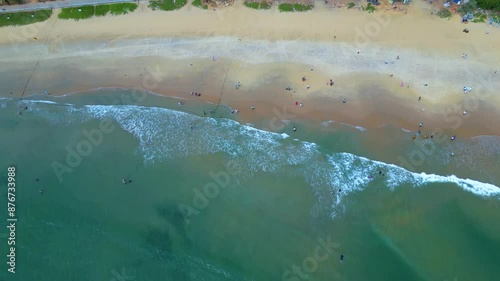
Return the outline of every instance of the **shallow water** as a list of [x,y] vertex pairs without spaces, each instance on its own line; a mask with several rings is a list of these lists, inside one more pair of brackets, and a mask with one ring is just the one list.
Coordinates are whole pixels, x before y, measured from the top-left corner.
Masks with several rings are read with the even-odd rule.
[[[500,262],[500,225],[492,223],[500,219],[499,139],[487,136],[436,145],[436,152],[426,154],[426,160],[412,171],[400,166],[398,155],[407,159],[416,146],[407,140],[409,133],[397,128],[382,128],[384,134],[332,122],[317,124],[296,121],[297,133],[286,127],[280,132],[267,132],[224,118],[202,117],[214,105],[192,104],[179,107],[176,100],[121,90],[63,97],[42,97],[48,101],[1,99],[0,104],[2,171],[12,164],[17,168],[17,270],[15,280],[174,280],[452,280],[495,280]],[[379,146],[380,136],[390,135],[393,143],[387,146]],[[219,107],[217,115],[238,119],[224,107]],[[14,280],[2,271],[0,278]],[[18,115],[21,105],[29,107]],[[124,185],[121,178],[133,181]],[[449,156],[450,151],[457,153],[454,158]],[[342,253],[345,261],[338,261]],[[0,177],[5,182],[6,174]]]

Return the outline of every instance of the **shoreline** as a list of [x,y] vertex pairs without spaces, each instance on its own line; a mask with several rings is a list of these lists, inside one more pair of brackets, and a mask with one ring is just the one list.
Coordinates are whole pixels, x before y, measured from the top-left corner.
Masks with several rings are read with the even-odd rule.
[[[461,136],[500,135],[494,120],[500,120],[500,98],[494,91],[500,77],[493,72],[500,63],[500,30],[480,25],[467,26],[472,32],[466,35],[458,29],[463,26],[456,22],[447,22],[425,13],[422,3],[415,3],[411,13],[404,15],[381,11],[374,14],[343,10],[315,10],[305,13],[288,14],[275,11],[254,11],[239,4],[212,12],[189,6],[169,13],[145,10],[143,2],[137,11],[120,17],[108,16],[76,22],[58,20],[55,15],[45,23],[31,25],[31,32],[25,27],[0,28],[0,49],[4,55],[0,63],[10,67],[1,69],[2,96],[19,98],[29,78],[24,97],[49,90],[54,95],[89,91],[100,88],[119,88],[145,90],[161,95],[191,100],[190,91],[204,93],[200,100],[215,103],[224,84],[223,104],[239,109],[242,120],[251,121],[259,116],[272,118],[284,108],[299,118],[324,122],[330,120],[367,128],[390,126],[416,131],[421,122],[436,128],[456,130]],[[471,86],[474,90],[466,96],[460,90],[465,86]],[[237,81],[243,83],[240,90],[233,89]],[[295,101],[304,103],[303,109],[294,105]],[[332,86],[326,85],[330,78],[336,83]],[[373,27],[377,34],[367,37]],[[468,53],[468,60],[460,58],[463,53]],[[256,111],[248,112],[251,105],[256,107]],[[483,29],[490,30],[491,34],[484,34]],[[308,77],[306,82],[300,81],[303,76]],[[293,91],[284,91],[290,85]],[[469,116],[461,115],[467,109]],[[344,97],[348,103],[341,104]]]

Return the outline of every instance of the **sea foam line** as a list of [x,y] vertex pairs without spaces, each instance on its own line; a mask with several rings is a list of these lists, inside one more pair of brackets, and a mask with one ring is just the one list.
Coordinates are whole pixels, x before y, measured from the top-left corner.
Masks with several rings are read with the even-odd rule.
[[[132,105],[87,105],[79,107],[69,107],[68,112],[72,117],[77,113],[76,123],[91,119],[113,118],[121,127],[139,140],[141,152],[146,162],[152,162],[181,157],[194,154],[204,155],[219,152],[224,152],[245,162],[249,172],[261,171],[276,172],[286,165],[300,166],[312,187],[321,179],[317,185],[324,189],[326,182],[329,189],[340,188],[345,191],[334,200],[333,205],[339,205],[343,196],[367,187],[372,179],[368,176],[378,170],[383,170],[387,176],[383,179],[390,189],[406,183],[416,186],[422,186],[429,183],[453,183],[467,191],[480,196],[500,196],[500,188],[494,185],[470,179],[462,179],[453,175],[445,176],[422,173],[414,173],[396,165],[369,159],[349,153],[335,153],[327,155],[328,161],[324,161],[316,143],[290,140],[289,135],[269,132],[236,122],[232,120],[204,118],[183,112],[163,108]],[[185,129],[194,123],[200,128],[196,133]],[[59,117],[58,121],[69,119]],[[44,101],[33,101],[38,104]],[[49,106],[54,102],[47,102]]]

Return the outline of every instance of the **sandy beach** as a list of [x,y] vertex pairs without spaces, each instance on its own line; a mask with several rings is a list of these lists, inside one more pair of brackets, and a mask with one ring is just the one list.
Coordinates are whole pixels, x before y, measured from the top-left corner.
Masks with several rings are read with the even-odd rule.
[[[254,119],[279,115],[286,110],[292,117],[324,121],[333,120],[367,128],[394,126],[414,131],[421,121],[435,128],[459,130],[460,136],[500,135],[500,129],[495,122],[500,119],[500,98],[495,91],[498,87],[500,74],[495,73],[500,62],[500,30],[484,24],[468,24],[469,34],[462,32],[463,27],[456,18],[448,21],[431,14],[425,3],[413,3],[408,14],[380,10],[371,15],[367,12],[319,7],[310,12],[285,14],[277,10],[259,11],[248,9],[239,2],[234,6],[211,11],[202,10],[188,5],[176,12],[150,11],[143,3],[136,12],[124,16],[99,18],[75,22],[57,19],[57,10],[49,21],[28,26],[1,28],[0,33],[2,96],[17,97],[43,94],[46,89],[53,95],[62,95],[102,88],[133,88],[184,99],[188,102],[193,99],[222,104],[238,109],[241,122],[250,122]],[[465,95],[462,89],[467,86],[473,89]],[[192,96],[191,92],[203,93],[201,97]],[[242,87],[234,89],[239,81]],[[330,78],[335,83],[328,86]]]

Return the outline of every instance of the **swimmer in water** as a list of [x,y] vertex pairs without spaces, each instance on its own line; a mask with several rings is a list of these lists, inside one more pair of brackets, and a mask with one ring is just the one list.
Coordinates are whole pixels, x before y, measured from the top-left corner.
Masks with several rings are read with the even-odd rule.
[[126,181],[123,177],[122,179],[122,183],[125,184],[126,184]]
[[346,99],[344,97],[342,101],[345,105],[346,102]]
[[297,130],[295,126],[294,125],[293,130],[295,132]]
[[344,256],[342,253],[340,256],[340,262],[343,262],[344,258]]

